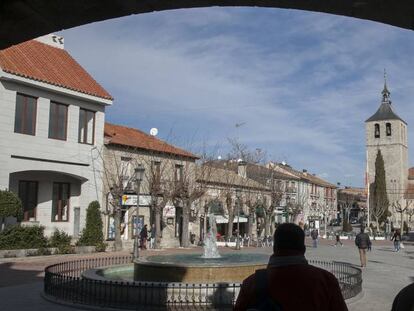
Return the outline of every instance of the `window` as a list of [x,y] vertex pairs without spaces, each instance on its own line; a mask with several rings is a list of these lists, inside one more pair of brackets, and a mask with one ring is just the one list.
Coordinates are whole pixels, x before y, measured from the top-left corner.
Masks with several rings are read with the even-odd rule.
[[49,127],[49,138],[64,140],[66,140],[67,117],[68,107],[67,105],[51,102],[50,104]]
[[55,182],[53,184],[52,207],[52,221],[60,221],[60,222],[69,220],[69,210],[70,188],[70,183],[59,183]]
[[175,165],[175,181],[183,181],[183,165],[177,165],[179,164]]
[[36,124],[37,102],[37,98],[22,94],[18,93],[16,99],[15,121],[15,125],[14,132],[17,133],[32,135],[35,135]]
[[87,110],[81,108],[80,110],[79,119],[79,126],[78,139],[79,143],[90,144],[94,144],[95,126],[95,112]]
[[386,136],[391,136],[391,123],[386,123]]
[[380,128],[379,124],[375,124],[374,137],[376,138],[380,138]]
[[23,211],[23,221],[34,221],[36,218],[37,196],[38,190],[38,183],[35,181],[19,181],[19,186],[18,195],[22,203]]

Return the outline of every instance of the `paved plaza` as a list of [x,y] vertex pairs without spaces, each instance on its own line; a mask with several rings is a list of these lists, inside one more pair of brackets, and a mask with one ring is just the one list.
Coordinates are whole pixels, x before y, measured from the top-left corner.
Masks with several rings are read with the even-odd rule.
[[[386,241],[374,242],[372,252],[368,253],[368,265],[363,271],[363,293],[350,301],[347,301],[349,309],[354,311],[367,310],[390,310],[393,299],[400,289],[414,281],[414,272],[412,268],[414,261],[414,246],[408,246],[399,253],[393,252],[391,242]],[[42,288],[43,269],[48,265],[59,262],[68,260],[91,257],[91,255],[64,255],[60,256],[53,256],[7,259],[0,259],[0,300],[1,310],[25,311],[64,310],[75,310],[74,308],[53,304],[44,300],[40,295]],[[333,241],[322,241],[316,250],[310,247],[310,241],[306,241],[308,246],[306,256],[309,259],[333,260],[347,262],[359,266],[359,259],[357,250],[352,241],[345,241],[344,247],[333,247]],[[171,249],[159,251],[146,251],[141,253],[144,257],[153,254],[166,254],[186,252],[193,252],[198,249]],[[244,248],[242,252],[258,252],[271,254],[271,248]],[[127,253],[100,253],[92,256],[105,256],[123,255]],[[235,252],[231,249],[221,248],[220,252]]]

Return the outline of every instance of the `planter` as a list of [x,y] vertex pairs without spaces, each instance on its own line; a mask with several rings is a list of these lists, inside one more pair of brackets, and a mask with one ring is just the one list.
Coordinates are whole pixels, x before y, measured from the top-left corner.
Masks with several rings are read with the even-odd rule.
[[385,240],[385,237],[374,237],[374,240],[380,241]]
[[5,250],[0,250],[0,258],[15,258],[20,257],[37,256],[48,255],[52,255],[57,253],[57,249],[55,248],[44,248],[42,249],[25,249]]
[[75,253],[78,254],[85,254],[94,253],[96,251],[95,246],[75,246],[74,249]]

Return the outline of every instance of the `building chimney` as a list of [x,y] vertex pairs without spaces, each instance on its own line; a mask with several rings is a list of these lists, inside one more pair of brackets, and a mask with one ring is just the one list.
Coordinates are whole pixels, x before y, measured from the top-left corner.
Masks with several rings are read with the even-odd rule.
[[54,34],[49,34],[37,38],[34,40],[36,40],[43,43],[57,48],[64,49],[64,38],[56,35]]
[[239,161],[238,162],[238,175],[244,178],[247,178],[247,163],[245,161],[241,160]]

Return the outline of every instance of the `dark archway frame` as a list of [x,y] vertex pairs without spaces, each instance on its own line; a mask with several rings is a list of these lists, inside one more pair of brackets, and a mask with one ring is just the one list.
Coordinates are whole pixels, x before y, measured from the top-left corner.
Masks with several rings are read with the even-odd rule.
[[327,13],[352,17],[374,21],[412,30],[414,29],[414,1],[410,0],[297,0],[85,0],[2,0],[0,4],[0,49],[43,35],[70,28],[94,22],[108,19],[136,14],[175,9],[220,6],[242,6],[293,9]]

